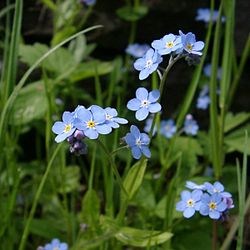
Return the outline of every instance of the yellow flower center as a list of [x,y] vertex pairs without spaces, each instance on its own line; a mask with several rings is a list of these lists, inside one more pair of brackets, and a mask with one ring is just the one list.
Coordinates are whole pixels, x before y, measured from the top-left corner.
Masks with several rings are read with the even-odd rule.
[[192,44],[188,43],[186,46],[186,47],[188,50],[192,50],[193,46]]
[[170,48],[174,47],[174,45],[173,41],[169,41],[171,42],[167,42],[165,46],[166,48]]
[[71,130],[72,126],[71,124],[67,124],[66,126],[65,124],[64,131],[62,131],[66,133],[69,132]]
[[192,199],[188,199],[190,200],[187,200],[187,206],[189,207],[193,207],[194,205],[194,201]]
[[95,122],[91,120],[92,121],[88,121],[87,123],[87,127],[90,128],[94,128],[96,126]]
[[210,202],[209,204],[209,208],[212,210],[216,209],[217,205],[215,202]]

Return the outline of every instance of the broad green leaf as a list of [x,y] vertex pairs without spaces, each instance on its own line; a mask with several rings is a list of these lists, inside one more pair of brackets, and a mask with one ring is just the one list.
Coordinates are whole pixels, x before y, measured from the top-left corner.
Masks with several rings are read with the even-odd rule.
[[99,198],[97,194],[94,189],[89,189],[86,193],[83,199],[82,204],[82,210],[81,217],[84,222],[85,223],[94,228],[96,228],[99,223],[100,209],[100,202]]
[[137,7],[133,7],[127,6],[119,8],[116,12],[118,16],[122,19],[126,21],[136,21],[144,17],[148,12],[148,7],[143,5],[141,5]]
[[41,118],[45,115],[47,108],[47,102],[44,87],[42,83],[40,82],[36,82],[31,84],[30,84],[25,87],[21,90],[19,95],[18,95],[13,107],[12,111],[10,115],[10,123],[13,125],[22,125]]
[[130,246],[141,247],[146,247],[153,246],[164,243],[165,242],[170,239],[173,235],[172,233],[168,232],[155,231],[147,230],[143,230],[127,227],[121,227],[119,231],[115,236],[117,239],[125,244]]
[[250,119],[250,113],[242,112],[243,113],[239,113],[235,115],[231,114],[233,113],[228,113],[226,117],[225,122],[224,132],[226,133],[240,125],[244,123],[248,120]]
[[135,164],[134,164],[128,172],[123,182],[123,185],[126,191],[127,191],[128,197],[129,200],[133,198],[133,197],[140,187],[142,183],[143,179],[147,164],[147,160],[145,159],[139,161]]
[[82,63],[78,65],[73,73],[71,74],[70,79],[73,82],[88,78],[93,77],[97,74],[98,75],[102,75],[110,73],[113,69],[114,67],[113,62],[103,62],[96,60],[92,60],[94,61]]
[[228,147],[227,152],[231,152],[236,151],[243,153],[244,153],[246,149],[246,152],[249,156],[250,154],[250,139],[249,137],[245,146],[245,132],[247,131],[249,135],[250,133],[250,125],[249,125],[242,127],[231,133],[226,136],[224,141],[225,143]]

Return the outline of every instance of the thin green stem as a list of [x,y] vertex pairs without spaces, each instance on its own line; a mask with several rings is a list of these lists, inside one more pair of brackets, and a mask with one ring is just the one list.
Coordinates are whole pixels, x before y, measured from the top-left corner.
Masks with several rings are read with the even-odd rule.
[[22,236],[21,241],[19,246],[19,250],[24,250],[25,248],[26,241],[29,233],[30,225],[31,222],[34,216],[35,211],[42,192],[44,186],[50,171],[54,161],[63,144],[59,144],[51,157],[51,158],[48,164],[45,172],[40,183],[35,195],[33,203],[27,220],[25,226]]

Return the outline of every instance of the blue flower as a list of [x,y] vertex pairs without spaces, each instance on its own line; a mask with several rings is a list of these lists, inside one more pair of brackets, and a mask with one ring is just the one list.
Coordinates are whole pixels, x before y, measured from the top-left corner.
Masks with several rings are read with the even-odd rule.
[[139,71],[140,71],[139,75],[139,79],[142,80],[146,79],[149,75],[155,71],[160,63],[161,63],[163,59],[162,58],[158,53],[157,51],[154,51],[151,47],[142,58],[137,59],[134,63],[134,68]]
[[193,190],[192,192],[185,190],[181,192],[181,201],[179,201],[176,205],[176,210],[179,211],[183,212],[183,216],[186,218],[189,218],[193,216],[195,212],[195,211],[199,211],[201,203],[200,204],[201,197],[203,193],[201,190]]
[[[212,68],[211,64],[206,64],[204,68],[203,67],[203,72],[206,77],[210,77],[211,75],[211,66]],[[223,70],[219,67],[217,70],[217,79],[221,79],[222,71]]]
[[167,120],[165,120],[161,121],[160,126],[160,133],[166,137],[167,138],[172,138],[174,134],[175,134],[177,129],[173,120],[171,119]]
[[159,90],[154,90],[148,93],[147,89],[141,87],[136,90],[136,98],[131,99],[127,104],[127,107],[129,110],[136,111],[136,119],[140,121],[146,119],[150,112],[151,113],[156,113],[160,111],[161,109],[161,105],[157,102],[158,98],[159,100],[160,94]]
[[96,0],[81,0],[79,1],[88,6],[91,6],[95,4],[96,2]]
[[77,114],[78,118],[75,119],[75,124],[76,128],[83,131],[86,136],[90,139],[97,139],[100,133],[101,134],[109,134],[112,130],[110,126],[105,123],[106,119],[106,115],[103,109],[100,107],[96,105],[92,105],[89,109],[85,109],[83,108],[79,110]]
[[195,183],[191,181],[186,181],[186,185],[185,186],[190,189],[193,190],[197,189],[198,190],[206,190],[206,188],[204,184],[200,185],[198,185]]
[[125,51],[126,51],[126,53],[136,58],[139,58],[144,56],[146,52],[150,49],[150,46],[147,44],[141,44],[136,43],[132,44],[128,45],[128,46]]
[[198,131],[199,127],[197,123],[193,118],[191,114],[188,114],[186,117],[184,124],[184,128],[183,128],[185,133],[188,135],[196,135]]
[[154,40],[151,45],[160,55],[164,55],[169,54],[172,52],[174,52],[182,47],[181,37],[175,35],[171,33],[167,35],[166,35],[162,38],[159,40]]
[[210,195],[206,193],[202,195],[201,200],[200,210],[199,211],[201,215],[207,216],[207,215],[212,219],[220,219],[220,218],[222,214],[227,208],[227,204],[223,202],[222,196],[218,193],[215,193],[210,196]]
[[183,47],[184,50],[189,54],[200,55],[198,56],[202,55],[202,52],[200,52],[204,47],[204,42],[200,41],[196,42],[196,38],[194,34],[190,32],[189,32],[186,34],[182,33],[182,31],[179,31],[180,35],[181,35],[181,39]]
[[208,107],[210,103],[210,97],[208,95],[209,89],[207,85],[204,85],[204,86],[199,94],[197,101],[196,106],[198,109],[206,110]]
[[216,181],[214,184],[208,183],[210,182],[205,182],[205,186],[207,191],[209,194],[213,194],[218,193],[222,195],[222,197],[225,197],[229,198],[233,196],[228,192],[224,192],[224,187],[220,182]]
[[[217,21],[219,15],[219,11],[218,10],[214,10],[211,16],[211,10],[208,8],[198,8],[197,11],[197,15],[195,19],[195,20],[200,21],[204,21],[206,23],[210,22],[211,17],[212,19],[213,20],[211,21],[216,22],[216,19]],[[225,21],[225,17],[221,17],[221,21],[223,22]]]
[[68,250],[68,244],[66,243],[62,243],[57,239],[53,239],[51,242],[51,243],[46,244],[43,249],[44,250]]
[[130,133],[127,133],[125,137],[125,140],[128,145],[131,149],[133,157],[136,159],[140,159],[143,153],[148,159],[149,158],[151,157],[151,153],[148,147],[150,140],[148,135],[144,133],[140,133],[139,129],[134,125],[133,124],[130,128]]
[[106,115],[106,119],[105,123],[111,127],[112,128],[119,128],[119,124],[127,124],[128,122],[127,120],[123,118],[117,117],[118,114],[116,109],[108,107],[104,109],[105,115]]
[[55,139],[55,140],[57,143],[61,142],[73,134],[76,128],[74,125],[74,115],[70,112],[66,111],[63,113],[62,120],[62,121],[56,121],[52,127],[52,131],[57,135]]

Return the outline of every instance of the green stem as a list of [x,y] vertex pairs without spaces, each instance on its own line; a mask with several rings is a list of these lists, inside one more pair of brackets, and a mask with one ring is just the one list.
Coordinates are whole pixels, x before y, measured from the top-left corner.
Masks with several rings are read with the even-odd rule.
[[63,144],[59,144],[61,145],[58,145],[51,158],[48,164],[45,172],[40,183],[36,193],[34,199],[29,215],[29,216],[26,222],[19,247],[19,250],[24,250],[26,242],[29,232],[31,221],[33,219],[36,208],[42,192],[44,186],[54,161]]

